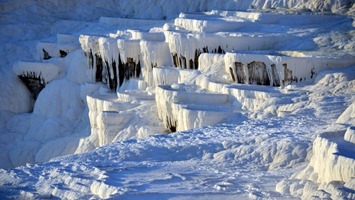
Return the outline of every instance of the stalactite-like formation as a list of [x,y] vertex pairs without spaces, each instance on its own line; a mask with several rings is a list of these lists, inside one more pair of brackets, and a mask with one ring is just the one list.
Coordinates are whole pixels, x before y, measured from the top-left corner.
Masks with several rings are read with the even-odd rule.
[[37,74],[34,72],[27,72],[20,75],[18,76],[23,83],[24,83],[31,93],[34,100],[36,100],[38,96],[41,91],[45,86],[46,85],[44,80],[41,76],[41,74]]
[[173,62],[173,64],[176,68],[185,69],[198,69],[199,67],[198,59],[202,52],[203,53],[208,53],[225,54],[226,52],[219,46],[211,51],[211,52],[209,51],[208,46],[207,46],[200,49],[195,49],[193,58],[192,58],[188,60],[187,59],[186,57],[180,54],[179,57],[177,53],[171,53]]
[[270,85],[270,80],[267,72],[265,63],[261,62],[257,62],[255,61],[248,64],[249,82],[249,84],[266,85]]
[[166,126],[166,128],[171,132],[176,132],[177,122],[170,118],[171,117],[166,116],[166,123],[167,121]]
[[273,86],[275,87],[279,87],[280,85],[280,80],[279,76],[277,72],[276,66],[277,65],[273,64],[271,66],[273,81]]
[[240,62],[235,62],[235,68],[237,80],[238,84],[239,83],[245,84],[246,82],[246,76],[243,69],[243,64]]

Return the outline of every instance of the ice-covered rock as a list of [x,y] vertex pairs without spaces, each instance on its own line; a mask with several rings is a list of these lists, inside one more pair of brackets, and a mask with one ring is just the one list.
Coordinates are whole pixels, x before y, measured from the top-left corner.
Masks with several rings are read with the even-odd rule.
[[153,75],[154,85],[158,86],[161,85],[170,85],[178,82],[180,74],[179,70],[176,69],[172,67],[155,67],[157,68],[153,68]]
[[131,78],[141,78],[140,51],[140,40],[130,40],[102,37],[95,36],[81,35],[80,38],[80,43],[83,50],[89,66],[88,72],[91,82],[102,82],[107,83],[108,87],[112,91],[116,91],[118,87],[122,85],[125,80],[129,80]]
[[137,106],[137,104],[127,103],[118,101],[115,95],[111,94],[112,95],[103,95],[99,96],[95,95],[87,96],[87,100],[89,111],[89,116],[91,128],[91,134],[95,139],[95,147],[102,146],[109,143],[114,140],[118,132],[126,127],[131,119],[131,114],[126,115],[119,112],[121,111],[133,108]]
[[[185,130],[202,126],[212,125],[218,122],[227,116],[231,112],[233,112],[234,108],[226,103],[228,103],[228,96],[225,94],[217,94],[196,92],[193,87],[184,85],[173,84],[172,86],[164,85],[158,86],[156,90],[156,100],[159,118],[163,121],[166,128],[172,132]],[[221,107],[210,107],[216,104],[221,104]]]
[[257,86],[241,85],[231,85],[226,87],[227,92],[229,96],[229,101],[234,103],[236,105],[240,105],[242,109],[249,110],[256,110],[260,107],[263,107],[264,104],[271,104],[274,102],[273,99],[276,99],[282,95],[279,91],[269,87],[264,86],[260,86],[256,87]]
[[35,100],[39,94],[44,87],[45,87],[47,83],[51,81],[56,77],[58,76],[61,71],[60,67],[54,64],[50,63],[28,62],[17,62],[13,67],[13,72],[18,76],[31,92]]
[[141,41],[140,44],[142,60],[142,71],[144,79],[147,83],[150,86],[154,86],[154,80],[153,80],[155,76],[153,74],[153,69],[157,67],[167,66],[171,66],[172,62],[169,48],[168,43],[163,42],[147,41]]
[[[98,39],[100,55],[99,60],[102,59],[102,61],[98,63],[98,69],[97,67],[98,72],[96,72],[96,81],[99,81],[106,82],[108,87],[112,91],[116,91],[118,85],[124,80],[120,80],[122,79],[122,75],[120,76],[121,73],[124,73],[119,71],[119,52],[116,39],[109,38],[103,37],[101,37]],[[99,76],[101,75],[102,77]]]
[[238,83],[246,84],[269,85],[276,86],[289,84],[293,82],[297,82],[306,81],[315,78],[315,75],[321,70],[331,69],[335,67],[345,67],[353,65],[355,63],[355,59],[351,57],[347,58],[333,58],[295,57],[268,55],[264,55],[231,53],[227,53],[225,57],[225,70],[230,73],[233,80]]
[[103,63],[100,53],[100,50],[98,41],[99,37],[95,36],[84,35],[80,35],[79,40],[82,49],[87,60],[88,69],[87,72],[89,79],[90,82],[102,81]]
[[[178,131],[182,131],[201,127],[206,126],[211,126],[216,124],[220,122],[231,114],[232,114],[235,109],[236,108],[229,104],[223,104],[218,106],[214,106],[203,104],[203,102],[195,102],[197,103],[189,102],[186,103],[183,101],[177,102],[172,103],[172,110],[171,115],[174,115],[174,117],[165,117],[168,119],[164,120],[166,126],[171,132]],[[205,98],[211,98],[207,94]],[[193,93],[188,95],[194,95]]]
[[186,69],[198,69],[198,58],[201,53],[222,53],[234,51],[239,50],[267,50],[273,47],[274,43],[279,43],[287,41],[288,37],[281,36],[277,37],[273,35],[246,35],[235,33],[202,34],[198,33],[191,33],[172,31],[164,31],[166,40],[169,44],[170,51],[173,57],[173,62],[174,66],[179,68]]

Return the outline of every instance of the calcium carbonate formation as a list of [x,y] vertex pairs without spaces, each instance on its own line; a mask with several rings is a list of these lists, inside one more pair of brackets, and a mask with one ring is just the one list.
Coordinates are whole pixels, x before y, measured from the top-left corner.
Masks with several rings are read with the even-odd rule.
[[[254,87],[242,87],[242,85],[261,85],[278,87],[300,82],[312,80],[319,71],[336,67],[344,67],[352,65],[355,61],[352,56],[313,55],[309,48],[315,46],[312,32],[300,34],[290,31],[295,27],[319,27],[320,24],[347,20],[346,17],[339,16],[260,13],[256,12],[211,11],[203,13],[193,14],[182,13],[172,21],[100,17],[99,25],[106,27],[128,27],[113,32],[98,34],[82,34],[78,36],[73,36],[61,34],[57,35],[57,43],[38,43],[37,50],[42,59],[47,59],[65,56],[75,49],[79,48],[78,41],[86,58],[87,69],[81,73],[87,74],[90,83],[101,82],[107,84],[107,88],[112,92],[117,92],[119,98],[123,98],[126,89],[136,89],[143,90],[156,87],[156,101],[159,117],[164,123],[166,128],[171,131],[184,130],[205,125],[214,124],[234,110],[243,109],[255,110],[262,105],[266,98],[277,98],[277,93],[268,93],[264,96],[259,92],[255,92]],[[22,63],[14,67],[14,71],[36,96],[45,85],[59,74],[60,69],[51,64],[33,64]],[[204,69],[214,65],[219,62],[224,68],[214,69],[224,76],[220,84],[204,75]],[[204,99],[212,100],[211,104],[222,104],[228,106],[217,113],[206,115],[203,107],[208,105]],[[174,88],[168,86],[174,83],[187,83],[193,84],[196,91],[184,91],[184,87]],[[286,16],[296,22],[291,27],[287,20],[283,20]],[[206,116],[215,116],[215,119],[208,120]],[[292,41],[301,45],[288,45]],[[224,99],[221,103],[216,97]],[[198,104],[195,106],[187,106],[187,104]],[[32,80],[42,79],[38,82]],[[194,118],[199,118],[194,123]]]
[[[170,21],[101,17],[98,24],[105,31],[96,34],[88,33],[73,35],[58,34],[56,43],[39,42],[36,49],[42,62],[19,62],[13,68],[14,72],[32,92],[35,100],[46,85],[60,76],[63,71],[60,58],[68,55],[79,48],[85,58],[84,67],[78,67],[79,73],[86,77],[79,80],[86,83],[79,87],[81,101],[87,104],[90,126],[90,136],[80,140],[76,153],[85,152],[115,141],[136,137],[141,137],[156,133],[182,131],[203,126],[214,125],[236,112],[258,110],[276,102],[285,108],[292,103],[290,99],[282,98],[288,95],[279,89],[296,83],[305,82],[311,83],[320,71],[335,68],[351,66],[355,64],[355,58],[347,54],[325,53],[319,50],[316,37],[332,24],[349,20],[346,16],[310,15],[225,11],[212,11],[201,13],[182,13],[175,19]],[[313,145],[314,151],[308,168],[315,177],[310,180],[316,183],[336,181],[350,182],[349,177],[355,177],[353,168],[348,167],[354,165],[354,158],[335,154],[343,149],[338,146],[346,143],[345,149],[354,144],[354,127],[343,133],[329,135],[324,133],[318,136]],[[297,191],[292,190],[289,182],[280,182],[276,189],[281,193],[293,193],[297,196]],[[273,114],[281,116],[288,112],[274,109]],[[150,118],[151,113],[156,113],[156,118]],[[133,125],[139,121],[141,127]],[[299,30],[306,29],[303,33],[295,30]],[[42,112],[35,108],[35,112]]]

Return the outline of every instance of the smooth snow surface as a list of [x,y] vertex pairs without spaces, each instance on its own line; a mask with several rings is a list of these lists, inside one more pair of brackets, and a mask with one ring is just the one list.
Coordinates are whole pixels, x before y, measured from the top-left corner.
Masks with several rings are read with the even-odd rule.
[[192,0],[170,1],[165,0],[143,1],[80,0],[76,1],[59,0],[45,1],[22,0],[8,1],[0,1],[0,52],[2,56],[0,60],[0,193],[0,199],[254,199],[355,199],[355,31],[355,7],[352,0]]

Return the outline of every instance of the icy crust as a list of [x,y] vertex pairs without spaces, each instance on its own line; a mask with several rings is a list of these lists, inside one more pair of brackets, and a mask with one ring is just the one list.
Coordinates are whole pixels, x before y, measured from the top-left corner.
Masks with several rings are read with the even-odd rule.
[[[224,94],[202,93],[194,91],[197,89],[192,86],[173,84],[172,86],[166,85],[161,85],[156,88],[156,100],[159,118],[163,121],[166,128],[171,131],[181,131],[208,125],[212,125],[220,121],[235,109],[230,105],[227,105],[228,101],[228,96]],[[223,105],[219,107],[215,107],[215,109],[211,109],[211,105],[217,105]]]
[[270,55],[261,55],[237,53],[227,53],[225,57],[225,70],[228,71],[235,82],[240,83],[277,86],[289,84],[293,82],[297,82],[306,81],[315,78],[315,76],[319,71],[329,69],[336,67],[345,67],[353,65],[355,63],[355,59],[351,57],[349,58],[327,58],[299,57],[276,56]]
[[152,69],[153,75],[154,85],[158,86],[161,85],[172,85],[173,83],[177,83],[179,79],[181,73],[180,70],[178,70],[172,67],[157,67]]
[[[86,99],[91,132],[90,136],[81,139],[75,153],[81,153],[86,152],[113,142],[134,138],[146,137],[153,134],[162,132],[165,130],[156,115],[156,106],[154,102],[154,95],[138,90],[140,81],[136,82],[132,80],[129,80],[124,87],[126,89],[116,93],[118,95],[103,90],[102,86],[92,92],[87,92]],[[131,82],[128,86],[127,84]]]
[[263,86],[260,86],[257,88],[254,86],[231,85],[226,87],[226,90],[229,97],[229,101],[234,103],[235,105],[239,105],[241,109],[252,111],[258,110],[259,108],[276,101],[284,94],[281,93],[277,90],[270,88],[259,88]]
[[89,67],[88,74],[90,78],[91,82],[102,82],[107,83],[108,87],[112,91],[116,91],[117,87],[121,86],[125,80],[129,80],[131,78],[141,78],[140,53],[140,49],[139,40],[130,40],[93,36],[81,35],[79,39],[81,45],[85,55]]
[[147,83],[143,80],[133,79],[131,79],[127,81],[117,90],[119,91],[116,92],[118,100],[128,102],[134,102],[132,101],[138,102],[150,100],[153,101],[155,98],[155,94],[148,89],[147,87]]
[[154,83],[155,83],[154,78],[153,69],[157,67],[164,66],[170,66],[172,65],[172,61],[169,49],[169,47],[168,43],[163,42],[147,41],[142,41],[140,42],[141,52],[142,68],[142,72],[145,82],[147,82],[147,85],[151,86],[155,86]]
[[224,63],[224,55],[215,54],[203,53],[199,56],[199,70],[202,71],[206,70],[211,66],[217,63]]
[[98,37],[94,36],[84,35],[80,35],[79,40],[82,49],[87,60],[88,66],[89,64],[89,68],[87,71],[88,76],[90,82],[94,82],[98,79],[100,79],[99,77],[101,72],[96,67],[101,65],[97,65],[97,62],[101,62],[100,61],[98,57],[100,54],[98,41]]
[[182,131],[201,127],[214,125],[220,122],[224,119],[228,117],[236,109],[231,105],[227,104],[223,104],[218,106],[213,106],[213,109],[211,109],[211,105],[197,104],[190,104],[183,102],[177,102],[172,104],[172,110],[171,114],[175,117],[167,116],[165,122],[167,128],[171,131]]
[[166,40],[169,44],[170,51],[173,57],[173,62],[174,66],[184,69],[198,69],[198,58],[201,53],[222,53],[234,51],[239,50],[267,50],[272,48],[275,43],[279,43],[287,41],[290,38],[287,36],[275,36],[271,35],[261,36],[248,36],[244,35],[224,34],[194,34],[181,32],[171,31],[164,31]]
[[118,39],[117,42],[118,48],[120,49],[119,53],[123,63],[127,63],[128,62],[127,60],[128,58],[132,58],[133,60],[133,62],[139,62],[140,54],[140,40],[130,40]]
[[112,95],[91,96],[87,96],[87,102],[89,110],[89,115],[91,131],[91,137],[95,138],[95,142],[94,147],[102,146],[111,142],[114,140],[118,132],[124,128],[130,120],[130,115],[126,115],[119,112],[126,110],[139,106],[136,104],[127,103],[118,101],[115,95],[111,94]]

